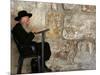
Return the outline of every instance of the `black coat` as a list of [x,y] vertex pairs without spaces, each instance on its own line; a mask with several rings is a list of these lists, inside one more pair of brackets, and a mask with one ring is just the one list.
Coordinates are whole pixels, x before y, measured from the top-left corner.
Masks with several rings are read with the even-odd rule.
[[20,23],[17,23],[15,27],[14,27],[12,31],[15,37],[19,40],[20,44],[30,44],[31,43],[33,38],[35,37],[33,33],[31,32],[27,33],[24,29]]
[[[33,33],[31,32],[27,33],[29,32],[26,32],[20,23],[17,23],[15,27],[12,29],[13,35],[15,37],[16,37],[20,44],[25,45],[33,45],[35,47],[36,51],[36,54],[37,52],[40,56],[41,54],[41,49],[42,43],[41,42],[39,43],[31,41],[35,38],[33,37],[35,37]],[[44,60],[48,60],[50,58],[51,54],[50,47],[48,42],[45,42],[44,45]],[[29,48],[25,48],[23,52],[21,52],[25,55],[30,54],[32,54],[32,47],[31,49]]]

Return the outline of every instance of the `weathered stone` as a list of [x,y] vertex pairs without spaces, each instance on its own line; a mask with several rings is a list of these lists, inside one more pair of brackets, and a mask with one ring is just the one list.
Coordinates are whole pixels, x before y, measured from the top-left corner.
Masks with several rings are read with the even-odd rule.
[[51,38],[57,38],[61,36],[62,29],[63,25],[62,27],[63,23],[63,18],[64,14],[59,12],[49,12],[47,15],[46,20],[46,24],[50,29],[50,30],[47,34],[48,37]]
[[63,12],[64,8],[63,10],[63,4],[57,3],[52,3],[51,6],[52,11],[54,11]]
[[[81,66],[79,66],[83,69],[88,69],[86,68],[90,69],[91,68],[90,64],[91,66],[92,64],[92,69],[95,69],[96,68],[94,63],[96,62],[94,54],[95,54],[95,40],[91,39],[93,40],[89,40],[85,39],[86,40],[79,41],[78,44],[78,50],[76,56],[74,60],[75,63],[81,63]],[[83,60],[85,61],[82,61]],[[86,64],[88,65],[85,65]],[[83,65],[84,65],[84,66],[83,67]],[[87,66],[89,67],[86,67]]]
[[69,39],[74,38],[72,39],[82,38],[84,36],[90,37],[94,37],[95,39],[95,29],[96,31],[95,27],[96,29],[95,24],[96,20],[95,22],[96,18],[95,20],[95,13],[94,15],[88,14],[89,15],[83,14],[80,12],[76,13],[75,13],[71,15],[68,14],[67,16],[67,13],[64,19],[64,24],[63,37],[64,39],[68,39],[71,38]]
[[52,3],[52,7],[51,5],[52,10],[56,10],[56,12],[58,8],[57,5],[58,4]]
[[[43,10],[39,9],[34,9],[36,10],[32,10],[33,17],[32,15],[31,20],[31,25],[34,27],[32,28],[36,27],[40,29],[40,28],[44,28],[45,26],[45,13],[47,13]],[[37,23],[37,21],[38,21],[38,22]]]
[[76,8],[77,5],[69,4],[64,4],[64,9],[68,10],[72,10]]
[[84,12],[89,12],[87,13],[93,12],[91,13],[96,12],[96,7],[94,6],[84,5],[80,7],[83,9],[80,9]]

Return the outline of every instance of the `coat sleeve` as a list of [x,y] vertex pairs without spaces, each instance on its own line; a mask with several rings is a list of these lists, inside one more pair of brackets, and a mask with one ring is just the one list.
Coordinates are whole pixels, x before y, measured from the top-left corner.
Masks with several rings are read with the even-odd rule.
[[26,42],[31,42],[35,36],[32,32],[29,32],[27,35],[27,37],[25,41]]

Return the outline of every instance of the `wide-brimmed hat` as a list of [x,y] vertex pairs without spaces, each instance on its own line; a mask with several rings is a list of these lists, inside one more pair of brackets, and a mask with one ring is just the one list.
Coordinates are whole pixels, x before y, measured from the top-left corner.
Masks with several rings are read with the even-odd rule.
[[31,13],[27,13],[27,11],[23,10],[18,12],[18,16],[16,17],[15,18],[16,21],[18,21],[22,18],[21,17],[27,16],[31,17],[33,15]]

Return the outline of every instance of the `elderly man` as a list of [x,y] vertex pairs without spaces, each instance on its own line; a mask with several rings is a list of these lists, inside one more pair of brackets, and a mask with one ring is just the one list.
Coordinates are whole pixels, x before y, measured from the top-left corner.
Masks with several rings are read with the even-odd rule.
[[[33,45],[33,48],[29,49],[25,49],[24,54],[27,55],[28,53],[32,53],[32,51],[34,51],[34,48],[35,50],[38,56],[39,54],[41,58],[41,44],[43,43],[40,42],[38,43],[34,41],[32,41],[35,36],[34,33],[30,32],[28,32],[27,28],[30,24],[30,17],[33,15],[31,13],[27,13],[27,11],[23,10],[21,11],[18,12],[18,16],[16,17],[15,18],[16,22],[17,20],[18,22],[12,30],[13,33],[15,37],[16,37],[20,44],[27,45]],[[50,60],[49,59],[51,55],[51,53],[49,43],[45,42],[44,45],[44,61]],[[49,71],[50,71],[50,68],[49,70],[45,64],[44,62],[45,69]]]

